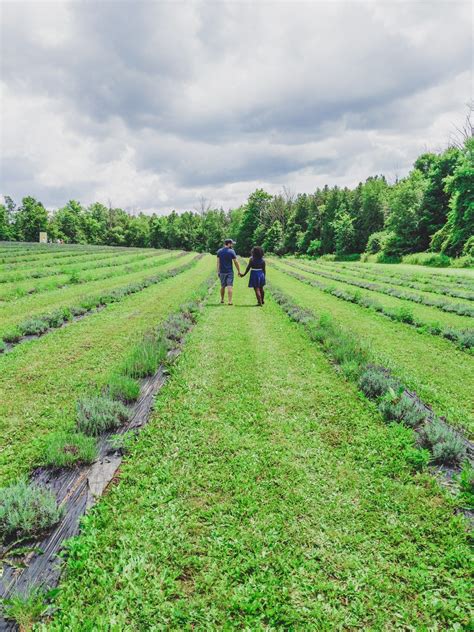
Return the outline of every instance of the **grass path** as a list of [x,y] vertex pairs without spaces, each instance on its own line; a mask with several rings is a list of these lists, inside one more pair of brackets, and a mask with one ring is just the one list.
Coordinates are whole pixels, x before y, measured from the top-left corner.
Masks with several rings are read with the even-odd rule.
[[454,346],[451,342],[426,333],[422,334],[404,324],[391,321],[384,316],[339,299],[293,278],[283,272],[271,269],[271,281],[291,297],[299,304],[312,310],[317,314],[328,313],[343,327],[365,342],[378,363],[390,367],[399,378],[412,389],[417,391],[422,399],[432,407],[437,414],[446,416],[451,423],[468,431],[472,437],[474,430],[474,358]]
[[320,350],[269,300],[263,309],[253,307],[249,291],[237,288],[234,308],[211,301],[172,372],[172,378],[158,398],[152,420],[139,437],[121,470],[120,480],[86,520],[82,534],[73,544],[58,602],[59,610],[47,629],[116,630],[344,630],[445,629],[468,622],[468,551],[464,526],[427,474],[413,477],[406,466],[406,452],[411,450],[412,435],[405,428],[383,425],[373,406],[359,398],[353,386],[339,378]]

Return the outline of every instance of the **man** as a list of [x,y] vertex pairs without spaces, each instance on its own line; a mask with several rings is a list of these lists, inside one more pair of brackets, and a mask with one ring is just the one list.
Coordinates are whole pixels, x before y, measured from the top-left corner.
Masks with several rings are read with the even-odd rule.
[[217,255],[217,271],[221,284],[220,294],[221,296],[221,304],[224,303],[225,290],[227,287],[228,295],[228,304],[232,306],[233,282],[234,278],[233,269],[234,264],[239,274],[240,274],[240,266],[235,252],[232,247],[236,243],[231,239],[226,239],[224,242],[224,247],[218,250]]

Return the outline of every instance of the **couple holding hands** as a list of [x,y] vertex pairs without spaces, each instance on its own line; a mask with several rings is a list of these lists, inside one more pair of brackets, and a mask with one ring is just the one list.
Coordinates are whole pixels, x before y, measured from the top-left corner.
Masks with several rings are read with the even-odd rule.
[[264,292],[266,265],[263,256],[263,250],[260,246],[252,248],[250,260],[244,273],[241,273],[237,256],[233,248],[235,242],[231,239],[224,240],[224,247],[220,248],[217,253],[217,271],[221,284],[220,294],[221,296],[221,304],[224,303],[225,290],[227,287],[228,297],[228,304],[232,306],[233,286],[234,275],[233,270],[234,264],[240,277],[245,277],[250,270],[249,284],[248,287],[254,288],[259,307],[264,304]]

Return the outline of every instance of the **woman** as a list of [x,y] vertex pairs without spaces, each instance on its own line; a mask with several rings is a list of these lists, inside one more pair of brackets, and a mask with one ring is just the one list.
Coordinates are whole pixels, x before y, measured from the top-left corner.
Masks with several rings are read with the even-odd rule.
[[251,253],[251,257],[244,273],[239,275],[243,278],[250,271],[249,283],[248,287],[253,287],[258,301],[258,306],[262,306],[264,303],[264,292],[265,280],[266,264],[263,257],[264,253],[262,247],[253,247]]

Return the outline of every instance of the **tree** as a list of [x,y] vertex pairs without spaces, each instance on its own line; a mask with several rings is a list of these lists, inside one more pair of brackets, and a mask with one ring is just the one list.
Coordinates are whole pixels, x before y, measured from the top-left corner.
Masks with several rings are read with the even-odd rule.
[[47,230],[48,222],[48,214],[43,205],[31,196],[23,198],[21,206],[16,213],[15,220],[15,231],[17,239],[23,241],[39,241],[39,232]]
[[466,242],[474,235],[474,138],[466,140],[465,149],[461,159],[457,165],[452,176],[446,177],[446,190],[451,196],[447,221],[445,226],[433,236],[432,246],[449,255],[456,256],[460,255]]
[[272,197],[262,189],[258,189],[249,196],[243,215],[237,238],[237,247],[240,254],[245,255],[249,255],[254,242],[254,234],[260,222],[261,218],[265,213],[266,209]]
[[420,238],[419,227],[421,206],[426,186],[426,181],[421,171],[414,169],[407,178],[401,180],[393,187],[389,202],[389,213],[386,225],[387,230],[393,234],[386,240],[384,253],[390,256],[399,256],[411,252],[417,252],[420,248]]
[[462,154],[457,148],[451,148],[440,154],[423,154],[415,163],[415,168],[419,168],[424,173],[427,183],[420,210],[419,230],[420,236],[419,246],[422,251],[429,248],[431,237],[446,224],[450,201],[450,194],[446,188],[446,178],[453,174],[455,169],[461,158]]
[[354,251],[355,237],[355,232],[353,224],[353,219],[343,207],[336,217],[335,221],[333,223],[334,232],[335,250],[336,254],[340,255],[352,253]]
[[265,251],[277,254],[281,254],[283,247],[283,229],[281,224],[277,219],[271,226],[266,233],[265,237],[263,241],[263,247]]

